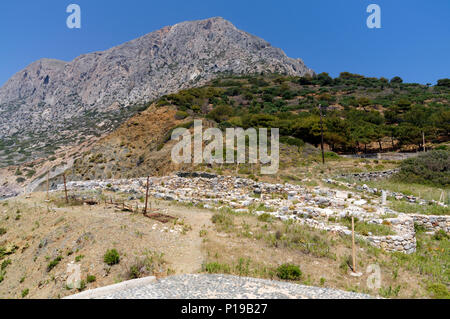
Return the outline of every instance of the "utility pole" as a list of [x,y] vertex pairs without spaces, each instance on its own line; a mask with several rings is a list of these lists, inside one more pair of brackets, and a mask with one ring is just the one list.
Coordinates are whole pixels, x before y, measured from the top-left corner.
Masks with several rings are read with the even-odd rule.
[[324,140],[323,123],[323,119],[322,106],[323,105],[319,104],[320,117],[321,135],[321,143],[322,161],[323,165],[325,164],[324,147]]
[[422,132],[423,146],[423,151],[426,152],[425,143],[425,135],[423,130]]

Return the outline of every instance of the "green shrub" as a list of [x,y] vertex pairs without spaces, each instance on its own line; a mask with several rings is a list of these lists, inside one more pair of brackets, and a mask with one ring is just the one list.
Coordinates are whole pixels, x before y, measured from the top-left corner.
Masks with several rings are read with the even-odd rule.
[[223,226],[229,226],[233,225],[233,221],[232,217],[224,213],[217,213],[212,216],[211,221],[215,224]]
[[81,280],[80,284],[80,288],[79,286],[78,291],[83,291],[86,287],[86,282],[83,280]]
[[450,299],[450,294],[447,287],[443,284],[439,283],[435,283],[437,284],[432,284],[427,287],[427,290],[432,294],[433,298],[438,299]]
[[232,107],[227,105],[220,105],[215,108],[208,114],[208,118],[210,118],[214,120],[219,123],[228,120],[234,113],[234,111]]
[[268,222],[272,220],[272,216],[271,215],[267,213],[264,213],[260,215],[259,214],[258,219],[259,221]]
[[5,234],[6,234],[7,231],[6,228],[0,228],[0,236],[1,236]]
[[211,262],[213,263],[208,263],[204,265],[203,266],[203,270],[208,273],[214,274],[215,273],[230,273],[230,266],[226,264],[222,264],[215,262]]
[[326,159],[339,159],[340,157],[339,155],[333,152],[329,151],[324,153]]
[[417,157],[408,159],[402,162],[400,171],[398,175],[398,179],[406,181],[409,183],[429,184],[446,187],[450,185],[450,150],[434,150],[423,154],[422,154]]
[[279,140],[280,142],[281,143],[301,147],[305,145],[304,141],[298,138],[287,136],[281,136]]
[[182,120],[189,116],[189,114],[187,112],[183,111],[177,111],[176,116],[175,114],[175,119],[180,120]]
[[27,288],[23,290],[22,290],[21,294],[22,298],[25,298],[29,293],[29,289]]
[[444,79],[439,79],[437,82],[437,86],[447,87],[450,88],[450,79],[446,78]]
[[421,233],[428,231],[427,230],[423,225],[416,223],[414,223],[414,228],[416,233],[422,232]]
[[89,275],[88,273],[86,280],[87,283],[91,283],[96,281],[96,276],[92,275]]
[[382,297],[387,298],[393,297],[397,297],[401,288],[401,286],[399,285],[393,289],[392,286],[386,287],[382,287],[379,289],[379,293]]
[[36,172],[35,170],[28,170],[26,174],[27,179],[28,178],[31,178]]
[[442,230],[437,231],[433,236],[433,239],[436,240],[440,241],[443,240],[448,240],[450,237],[445,231],[441,229]]
[[171,104],[164,98],[162,99],[157,102],[157,106],[160,107],[165,106]]
[[2,259],[6,254],[7,256],[6,249],[7,248],[0,246],[0,247],[0,259]]
[[277,275],[280,279],[285,280],[297,280],[301,279],[302,275],[302,273],[299,267],[295,265],[291,264],[283,264],[277,268]]
[[390,83],[395,83],[399,84],[403,83],[402,77],[401,79],[399,76],[395,76],[395,77],[391,79]]
[[119,263],[120,261],[120,256],[116,249],[111,249],[107,251],[104,256],[104,261],[106,264],[111,266]]
[[128,267],[125,274],[125,278],[130,280],[144,277],[149,275],[160,275],[166,272],[166,265],[167,263],[164,259],[164,255],[165,254],[151,251],[145,251],[145,257],[136,258],[135,262]]
[[47,265],[47,272],[50,272],[53,268],[57,266],[62,259],[62,257],[60,256],[58,256]]
[[128,271],[128,278],[131,279],[136,279],[141,277],[141,269],[139,264],[133,264],[135,265],[131,265]]
[[1,265],[1,271],[5,270],[8,266],[12,263],[10,259],[6,259],[8,260],[3,261]]

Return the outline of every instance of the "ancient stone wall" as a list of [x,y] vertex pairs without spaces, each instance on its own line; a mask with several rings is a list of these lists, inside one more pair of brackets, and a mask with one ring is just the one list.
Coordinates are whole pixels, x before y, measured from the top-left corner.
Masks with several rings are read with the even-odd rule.
[[344,174],[337,176],[340,178],[351,178],[356,179],[362,181],[369,181],[388,178],[399,172],[399,169],[394,169],[392,170],[383,171],[375,172],[364,172],[360,173]]
[[391,223],[397,234],[392,236],[370,236],[366,238],[370,243],[376,247],[381,248],[387,251],[396,252],[400,252],[409,254],[416,251],[416,240],[415,235],[414,222],[413,218],[404,214],[400,214],[398,218],[391,218],[385,219],[385,222]]
[[[384,250],[393,252],[412,253],[416,251],[415,223],[422,225],[427,229],[434,230],[444,229],[447,233],[450,225],[450,216],[440,216],[412,215],[396,212],[384,206],[382,197],[376,195],[379,190],[362,189],[372,195],[368,198],[361,193],[348,190],[339,190],[324,188],[318,186],[313,189],[287,183],[283,184],[273,184],[255,181],[248,179],[229,176],[203,175],[199,174],[187,175],[196,177],[182,177],[178,176],[154,177],[149,178],[149,196],[156,198],[190,204],[212,210],[231,209],[236,212],[247,213],[252,213],[257,215],[268,214],[277,219],[285,221],[292,220],[300,224],[313,228],[349,236],[353,233],[342,220],[353,216],[358,222],[386,225],[392,231],[392,235],[384,236],[376,236],[369,232],[363,234],[355,233],[356,237]],[[86,181],[68,182],[67,186],[70,191],[76,190],[97,191],[104,189],[115,192],[130,194],[130,200],[137,197],[141,197],[145,195],[146,177],[141,179],[94,181]],[[59,185],[57,190],[62,190],[64,185]],[[420,204],[422,199],[417,199]],[[326,182],[339,183],[333,181]]]
[[450,232],[450,216],[427,215],[423,215],[415,214],[414,215],[410,215],[413,219],[415,223],[421,226],[430,231],[435,231],[444,230],[448,235]]

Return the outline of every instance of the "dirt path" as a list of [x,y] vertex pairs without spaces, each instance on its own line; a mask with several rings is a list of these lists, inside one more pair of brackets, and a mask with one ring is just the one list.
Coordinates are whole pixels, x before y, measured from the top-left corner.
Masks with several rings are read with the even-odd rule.
[[191,274],[199,272],[205,259],[205,252],[202,247],[202,242],[203,240],[200,235],[201,230],[212,226],[211,217],[213,213],[205,210],[195,209],[188,209],[178,206],[169,206],[165,204],[157,206],[159,208],[168,209],[170,215],[184,219],[186,228],[188,230],[181,240],[179,240],[174,243],[166,243],[169,245],[166,250],[166,257],[171,263],[171,268],[178,274]]
[[[139,214],[117,211],[102,204],[93,206],[57,207],[54,203],[45,203],[45,193],[33,193],[30,198],[18,197],[1,204],[1,225],[7,232],[0,237],[0,247],[16,247],[13,253],[3,258],[12,260],[5,270],[5,274],[0,286],[0,298],[20,298],[22,290],[29,289],[28,298],[57,298],[72,294],[77,291],[66,289],[67,265],[72,262],[80,264],[82,279],[86,280],[86,275],[95,275],[96,281],[88,284],[86,289],[92,289],[112,284],[129,279],[128,274],[131,267],[150,254],[164,264],[156,270],[156,275],[199,273],[205,258],[200,231],[203,227],[211,227],[210,219],[213,213],[205,210],[172,205],[166,202],[153,203],[153,207],[166,211],[168,215],[178,218],[177,222],[162,223]],[[113,248],[120,253],[120,264],[108,267],[103,260],[104,252]],[[55,267],[48,271],[48,265],[54,260],[60,258]]]

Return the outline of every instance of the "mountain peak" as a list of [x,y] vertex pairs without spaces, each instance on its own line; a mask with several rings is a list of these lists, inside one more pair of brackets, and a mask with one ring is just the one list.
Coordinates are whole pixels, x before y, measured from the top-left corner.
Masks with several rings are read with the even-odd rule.
[[[13,135],[44,134],[51,145],[56,132],[67,132],[67,138],[80,135],[78,129],[86,125],[82,119],[85,115],[93,112],[101,114],[114,108],[148,102],[163,95],[176,92],[181,89],[202,85],[221,74],[231,74],[278,73],[300,76],[313,73],[301,60],[287,57],[282,50],[273,47],[265,40],[238,29],[230,22],[221,17],[214,17],[202,20],[181,22],[173,26],[168,26],[126,43],[101,52],[85,54],[69,62],[50,59],[41,59],[14,75],[0,90],[0,137],[5,138]],[[107,123],[103,127],[110,129],[112,125]],[[81,122],[76,125],[72,123],[76,119]],[[67,129],[68,125],[77,130]]]

